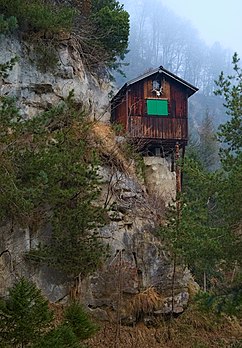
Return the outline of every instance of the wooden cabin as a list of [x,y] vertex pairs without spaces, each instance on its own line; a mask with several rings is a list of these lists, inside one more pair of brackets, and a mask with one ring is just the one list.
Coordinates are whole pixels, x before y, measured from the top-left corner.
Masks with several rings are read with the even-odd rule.
[[121,88],[111,101],[111,122],[122,125],[125,132],[133,139],[144,139],[147,145],[154,148],[159,148],[174,149],[176,144],[185,149],[188,139],[188,98],[199,89],[170,72],[162,67],[158,68],[148,72],[143,75],[128,82]]

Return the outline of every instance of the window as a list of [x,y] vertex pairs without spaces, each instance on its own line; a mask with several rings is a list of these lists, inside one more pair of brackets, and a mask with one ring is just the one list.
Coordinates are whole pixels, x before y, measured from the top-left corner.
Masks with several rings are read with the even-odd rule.
[[147,99],[147,113],[148,115],[161,116],[168,116],[168,100],[162,99]]
[[159,81],[155,80],[152,82],[153,92],[155,90],[159,90],[160,89],[160,85]]

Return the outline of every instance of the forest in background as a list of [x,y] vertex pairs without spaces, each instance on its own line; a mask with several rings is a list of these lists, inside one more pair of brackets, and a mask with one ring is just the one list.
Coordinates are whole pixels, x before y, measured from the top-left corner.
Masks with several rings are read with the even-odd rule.
[[[222,47],[220,43],[216,42],[210,47],[202,41],[197,31],[190,22],[179,17],[163,5],[162,1],[154,0],[151,7],[149,0],[141,0],[135,3],[128,0],[123,0],[125,7],[130,14],[131,24],[128,52],[124,60],[123,71],[126,77],[117,77],[117,84],[121,85],[125,82],[161,65],[165,68],[199,88],[199,92],[189,99],[189,122],[190,134],[184,168],[184,182],[183,193],[181,197],[181,218],[177,219],[176,213],[170,212],[168,225],[161,229],[161,235],[164,239],[169,240],[169,248],[173,250],[174,259],[178,258],[183,260],[192,269],[196,279],[204,290],[210,289],[217,299],[220,307],[227,306],[227,299],[231,306],[240,310],[241,286],[241,279],[240,262],[237,256],[241,254],[241,172],[241,146],[242,108],[241,91],[242,75],[240,58],[229,50]],[[230,301],[232,292],[238,302]],[[208,301],[214,302],[210,295]]]
[[209,125],[208,132],[215,132],[218,126],[223,123],[228,119],[223,103],[223,99],[215,96],[214,91],[216,88],[215,82],[222,70],[225,74],[231,74],[231,61],[233,53],[229,49],[223,48],[219,42],[215,42],[210,47],[200,38],[199,33],[189,21],[176,15],[173,11],[169,9],[159,0],[152,1],[152,7],[149,0],[142,0],[135,2],[128,0],[123,0],[124,6],[130,15],[130,32],[128,52],[123,62],[124,64],[122,68],[125,76],[115,75],[118,88],[127,81],[145,73],[150,69],[155,68],[161,65],[165,68],[199,88],[199,92],[189,99],[189,128],[191,143],[199,146],[204,136],[205,125]]
[[[90,204],[98,195],[96,169],[96,154],[91,154],[84,140],[88,139],[89,126],[84,122],[85,116],[70,98],[67,103],[24,123],[13,101],[2,98],[0,110],[1,126],[1,158],[2,168],[0,172],[1,190],[0,200],[2,220],[12,218],[24,226],[35,223],[40,224],[34,219],[42,213],[43,218],[51,220],[54,232],[51,248],[46,247],[26,256],[32,259],[54,265],[60,258],[64,261],[58,265],[64,273],[75,267],[66,267],[66,251],[69,250],[71,264],[77,266],[76,273],[82,267],[90,273],[98,266],[99,256],[106,257],[102,253],[102,246],[98,244],[94,233],[90,244],[90,227],[99,227],[105,217],[105,210],[100,218],[95,205]],[[213,125],[210,121],[211,110],[204,107],[204,118],[200,126],[206,130],[210,127],[210,132],[204,131],[199,138],[207,148],[203,158],[193,148],[184,168],[184,194],[180,199],[182,215],[178,217],[171,212],[169,223],[158,231],[160,237],[166,244],[174,259],[174,278],[177,262],[188,265],[205,292],[201,294],[200,303],[207,311],[211,309],[217,314],[225,313],[231,317],[236,316],[241,317],[241,261],[239,257],[242,249],[241,238],[241,170],[242,161],[241,126],[241,106],[242,72],[239,66],[239,58],[234,54],[232,75],[227,76],[227,70],[215,76],[216,82],[217,97],[204,91],[200,98],[225,100],[228,122],[219,127],[218,137],[221,145],[227,144],[220,149],[221,171],[211,171],[211,163],[203,163],[213,151],[208,145],[214,145],[210,135],[214,134]],[[47,337],[52,347],[79,347],[76,337],[76,326],[71,324],[78,324],[78,333],[81,332],[79,324],[85,322],[81,309],[74,306],[68,320],[64,319],[61,327],[49,331],[42,342],[38,325],[43,320],[43,326],[51,320],[46,303],[39,299],[40,308],[43,315],[33,332],[22,326],[22,309],[33,318],[31,297],[33,293],[36,299],[38,294],[34,288],[23,280],[10,291],[10,298],[0,303],[0,314],[3,319],[1,330],[5,333],[3,346],[28,346],[33,341],[35,347],[43,347]],[[19,11],[15,13],[21,30],[46,31],[50,33],[57,28],[49,27],[51,22],[42,22],[43,18],[32,17],[32,7],[27,0],[25,16],[21,17]],[[112,65],[117,61],[113,54],[124,53],[125,47],[111,49],[108,61]],[[7,75],[16,61],[11,61],[0,66],[0,76]],[[2,23],[8,32],[11,22],[7,14]],[[240,347],[241,340],[229,346]],[[81,245],[88,245],[90,249],[76,248]],[[64,250],[59,247],[59,243],[66,246]],[[19,308],[20,299],[24,301],[23,305]],[[184,69],[186,60],[179,67]],[[119,5],[110,0],[111,5]],[[52,141],[47,141],[51,133]],[[74,340],[70,346],[70,336]],[[45,14],[50,9],[45,7]],[[79,133],[75,132],[78,124]],[[115,7],[118,12],[123,9]],[[20,26],[24,17],[24,25]],[[9,328],[15,329],[13,333]],[[198,110],[198,105],[193,108]],[[51,208],[52,214],[48,214]]]

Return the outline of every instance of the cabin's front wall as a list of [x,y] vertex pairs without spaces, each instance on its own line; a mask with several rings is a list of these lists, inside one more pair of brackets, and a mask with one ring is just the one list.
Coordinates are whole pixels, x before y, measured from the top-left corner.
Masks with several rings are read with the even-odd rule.
[[128,106],[127,101],[126,94],[125,94],[112,105],[112,111],[111,120],[112,122],[122,126],[123,130],[127,132],[128,130]]
[[[188,137],[187,130],[187,101],[188,97],[185,88],[179,83],[160,74],[155,75],[148,78],[141,80],[130,86],[128,93],[128,129],[133,137],[163,140],[181,140],[186,142]],[[152,114],[155,106],[154,100],[158,100],[164,111],[163,115],[161,110],[156,114]],[[157,81],[162,89],[159,90],[154,90],[153,81]]]

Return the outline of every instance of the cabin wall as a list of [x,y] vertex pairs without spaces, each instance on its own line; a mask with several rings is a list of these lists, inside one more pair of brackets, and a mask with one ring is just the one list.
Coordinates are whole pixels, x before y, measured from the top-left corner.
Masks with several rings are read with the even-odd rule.
[[187,118],[188,109],[187,106],[187,99],[188,99],[187,95],[186,90],[182,89],[177,83],[172,83],[171,87],[170,96],[170,109],[171,115],[172,117],[181,118]]
[[112,122],[122,125],[124,130],[127,131],[127,112],[128,110],[126,101],[127,99],[125,94],[122,99],[118,100],[113,106],[112,113]]
[[130,87],[128,98],[129,100],[128,105],[129,115],[127,116],[132,116],[136,115],[137,116],[141,116],[145,114],[145,107],[144,92],[144,88],[143,83],[138,83]]
[[146,98],[159,99],[168,99],[168,108],[169,116],[173,117],[182,118],[186,118],[188,110],[187,105],[187,101],[188,97],[185,89],[183,88],[177,83],[168,79],[161,79],[160,82],[163,88],[161,97],[157,97],[156,93],[152,89],[152,83],[153,79],[146,79],[138,82],[130,87],[129,94],[129,112],[128,116],[147,116],[146,107]]
[[[175,140],[173,141],[182,140],[187,141],[188,136],[187,131],[187,97],[186,90],[183,88],[175,81],[161,77],[156,79],[162,87],[162,93],[160,97],[157,96],[155,91],[153,91],[153,77],[142,80],[133,85],[131,85],[128,94],[128,129],[131,135],[136,138],[158,139],[163,140]],[[147,115],[146,102],[146,98],[157,99],[168,99],[168,116],[157,116]]]
[[[117,103],[114,113],[115,115],[115,121],[123,125],[125,131],[130,133],[133,138],[145,138],[150,140],[154,139],[160,141],[165,140],[173,143],[180,140],[183,144],[186,144],[188,137],[188,95],[186,87],[168,76],[157,74],[158,75],[145,78],[133,84],[131,84],[119,104]],[[147,99],[151,99],[168,100],[168,116],[164,110],[164,114],[151,114],[150,110],[148,116],[147,111]],[[153,88],[153,80],[159,82],[158,91],[161,92],[160,97]],[[159,91],[159,85],[162,89]],[[150,108],[152,108],[150,103]]]

